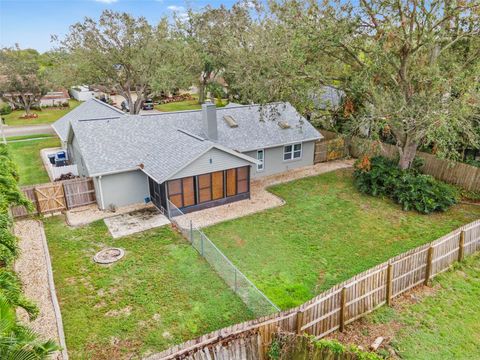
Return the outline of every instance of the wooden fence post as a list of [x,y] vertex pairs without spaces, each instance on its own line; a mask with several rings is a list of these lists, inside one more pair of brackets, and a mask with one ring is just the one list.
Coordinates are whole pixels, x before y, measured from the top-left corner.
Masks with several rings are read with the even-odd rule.
[[426,269],[426,273],[425,278],[424,285],[428,285],[429,279],[430,281],[432,267],[433,251],[434,250],[433,246],[430,246],[428,250],[427,259]]
[[341,293],[341,303],[339,319],[339,331],[342,332],[344,331],[345,324],[345,320],[346,300],[346,287],[343,287]]
[[463,261],[464,257],[464,251],[465,235],[465,231],[462,230],[460,233],[459,247],[458,256],[458,260],[459,262]]
[[387,274],[386,293],[386,302],[389,307],[391,305],[392,291],[392,286],[393,268],[392,264],[389,263],[387,267]]
[[296,323],[296,332],[297,334],[301,334],[302,330],[301,328],[303,324],[303,320],[304,314],[301,310],[297,312]]

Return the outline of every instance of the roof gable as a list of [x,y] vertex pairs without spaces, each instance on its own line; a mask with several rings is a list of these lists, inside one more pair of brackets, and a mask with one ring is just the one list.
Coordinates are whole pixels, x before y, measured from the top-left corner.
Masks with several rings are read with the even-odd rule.
[[88,120],[103,119],[111,117],[116,117],[125,115],[122,111],[96,99],[91,99],[76,107],[51,125],[62,141],[67,141],[68,133],[70,124],[72,121],[83,120]]

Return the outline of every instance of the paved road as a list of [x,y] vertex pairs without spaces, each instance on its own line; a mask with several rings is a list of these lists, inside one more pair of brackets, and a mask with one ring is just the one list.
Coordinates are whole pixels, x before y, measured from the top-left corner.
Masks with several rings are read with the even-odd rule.
[[4,126],[5,137],[16,136],[30,135],[39,134],[56,134],[50,124],[40,124],[42,125],[20,126]]

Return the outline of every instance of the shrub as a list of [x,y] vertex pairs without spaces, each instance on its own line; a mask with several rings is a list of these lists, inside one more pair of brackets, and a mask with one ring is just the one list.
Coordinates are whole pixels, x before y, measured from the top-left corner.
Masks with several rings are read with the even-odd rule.
[[390,198],[402,206],[403,210],[415,210],[419,212],[427,214],[436,211],[445,211],[457,202],[458,192],[454,187],[439,181],[428,175],[421,174],[417,167],[406,170],[402,170],[397,166],[396,162],[383,157],[378,156],[371,159],[367,167],[365,159],[361,161],[354,173],[355,184],[358,190],[364,193],[375,196],[385,196]]
[[12,111],[12,107],[8,104],[2,104],[4,105],[0,106],[0,115],[7,115],[11,113]]

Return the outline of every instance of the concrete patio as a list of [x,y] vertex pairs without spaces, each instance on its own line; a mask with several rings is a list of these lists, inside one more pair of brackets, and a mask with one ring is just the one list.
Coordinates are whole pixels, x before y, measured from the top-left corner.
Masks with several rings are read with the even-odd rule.
[[128,213],[123,214],[103,219],[108,228],[113,238],[118,238],[129,235],[166,225],[170,223],[167,217],[162,214],[159,210],[153,207],[149,207],[147,208]]

